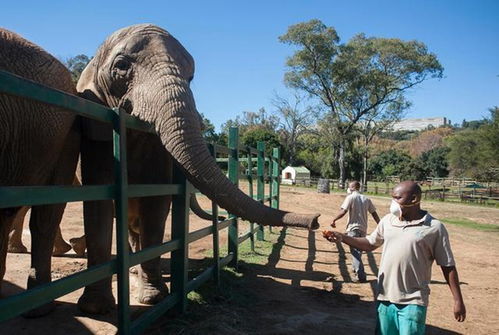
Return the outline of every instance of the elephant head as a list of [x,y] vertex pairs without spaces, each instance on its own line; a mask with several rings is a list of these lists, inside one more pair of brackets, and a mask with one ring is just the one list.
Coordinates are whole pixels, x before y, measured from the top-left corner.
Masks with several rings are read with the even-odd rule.
[[201,123],[189,85],[194,75],[194,62],[192,57],[177,40],[166,31],[154,25],[142,24],[121,29],[110,36],[101,46],[94,57],[83,72],[77,86],[78,92],[84,96],[99,100],[107,106],[123,108],[126,112],[152,124],[166,149],[185,173],[188,179],[193,185],[227,211],[249,221],[264,225],[304,227],[314,229],[318,228],[318,215],[302,215],[269,208],[250,198],[236,187],[221,171],[207,149],[207,145],[201,135]]

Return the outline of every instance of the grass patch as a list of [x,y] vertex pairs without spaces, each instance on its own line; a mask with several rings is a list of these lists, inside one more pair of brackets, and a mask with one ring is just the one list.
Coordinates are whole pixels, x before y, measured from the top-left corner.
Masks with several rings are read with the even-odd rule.
[[442,219],[441,221],[447,224],[450,224],[468,228],[482,231],[495,232],[499,232],[499,227],[498,225],[486,224],[477,223],[477,222],[467,219],[457,218],[451,218],[447,219]]

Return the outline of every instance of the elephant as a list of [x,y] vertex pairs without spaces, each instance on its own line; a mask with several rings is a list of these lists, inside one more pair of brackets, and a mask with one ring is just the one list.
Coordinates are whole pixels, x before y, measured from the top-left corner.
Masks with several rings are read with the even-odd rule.
[[[26,99],[5,94],[0,94],[0,186],[72,185],[78,157],[80,138],[79,128],[74,114],[61,109]],[[0,29],[0,69],[71,94],[76,94],[75,86],[71,79],[70,73],[62,63],[41,48],[18,35],[5,29]],[[33,206],[29,223],[32,239],[31,267],[27,283],[28,288],[51,281],[51,255],[57,229],[65,207],[63,204]],[[14,223],[24,216],[26,207],[0,208],[0,285],[6,270],[5,265],[9,234]],[[47,313],[55,306],[52,302],[30,312],[30,317]]]
[[[166,30],[152,24],[139,24],[120,29],[106,39],[84,70],[77,84],[77,91],[80,96],[109,107],[117,107],[138,118],[151,124],[155,130],[155,134],[131,130],[127,131],[128,180],[130,184],[139,183],[170,183],[173,163],[180,168],[193,186],[230,213],[249,221],[272,226],[292,226],[317,230],[319,214],[298,214],[271,208],[249,197],[230,181],[220,169],[211,155],[201,134],[201,121],[189,86],[194,74],[194,60],[184,47]],[[113,182],[112,132],[110,125],[86,118],[82,122],[81,155],[82,181],[84,185],[108,184]],[[84,203],[84,222],[87,247],[88,267],[110,260],[113,207],[111,201],[89,201]],[[137,229],[140,233],[138,249],[161,244],[172,196],[151,197],[129,199],[129,206],[138,212]],[[169,292],[160,275],[159,257],[140,264],[139,270],[139,302],[149,304],[157,303]],[[89,313],[105,313],[114,307],[115,301],[111,289],[111,277],[86,287],[78,302],[79,309]]]
[[[27,253],[28,251],[26,247],[22,241],[22,235],[24,220],[26,215],[29,208],[28,206],[23,206],[19,211],[19,215],[16,215],[16,219],[12,225],[12,230],[9,235],[8,246],[8,253]],[[52,254],[54,256],[58,256],[62,255],[71,250],[72,246],[63,239],[60,227],[58,227],[54,241],[54,244]]]

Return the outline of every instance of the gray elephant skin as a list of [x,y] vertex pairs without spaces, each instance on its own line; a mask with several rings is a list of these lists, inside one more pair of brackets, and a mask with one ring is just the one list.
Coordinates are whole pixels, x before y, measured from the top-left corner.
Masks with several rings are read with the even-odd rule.
[[[158,135],[147,134],[136,131],[127,131],[128,178],[130,183],[169,183],[173,161],[181,168],[194,186],[227,211],[249,221],[265,225],[302,227],[312,229],[318,228],[318,214],[304,215],[272,209],[250,198],[236,187],[221,171],[207,149],[207,145],[201,135],[201,123],[189,85],[194,75],[194,62],[192,57],[176,39],[166,31],[154,25],[142,24],[124,28],[112,34],[101,46],[94,57],[84,70],[77,85],[77,90],[80,96],[111,107],[120,107],[130,114],[153,125]],[[111,130],[106,125],[87,119],[83,124],[81,159],[83,185],[112,183],[113,173]],[[89,266],[110,260],[112,215],[112,204],[109,200],[84,203],[85,226]],[[137,209],[140,249],[162,242],[165,221],[171,201],[171,196],[132,199],[128,206]],[[158,258],[142,264],[139,270],[140,287],[139,300],[144,303],[157,303],[168,291],[161,277]],[[114,306],[114,299],[111,292],[111,280],[107,279],[86,287],[78,303],[81,310],[92,313],[104,313]]]
[[[55,185],[71,185],[78,158],[80,136],[74,114],[36,102],[0,93],[0,186]],[[59,61],[37,46],[16,34],[4,29],[0,29],[0,69],[4,70],[53,88],[73,94],[77,93],[69,72]],[[31,267],[27,284],[28,288],[51,281],[51,256],[56,232],[66,204],[33,206],[29,224],[32,237]],[[0,285],[6,270],[5,265],[9,233],[14,223],[24,216],[26,208],[17,207],[0,209]],[[29,315],[44,314],[53,308],[52,302],[33,311]]]

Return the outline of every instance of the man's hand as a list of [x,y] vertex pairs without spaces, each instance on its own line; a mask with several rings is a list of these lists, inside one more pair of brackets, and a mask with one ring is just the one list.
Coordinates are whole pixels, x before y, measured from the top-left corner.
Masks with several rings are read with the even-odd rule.
[[336,228],[336,222],[335,224],[336,220],[333,220],[331,224],[329,225],[333,228]]
[[454,306],[454,315],[455,319],[459,322],[463,322],[465,320],[466,316],[466,309],[463,301],[455,301]]
[[341,242],[342,240],[342,234],[338,232],[332,231],[323,231],[323,237],[327,239],[328,241],[333,242]]

